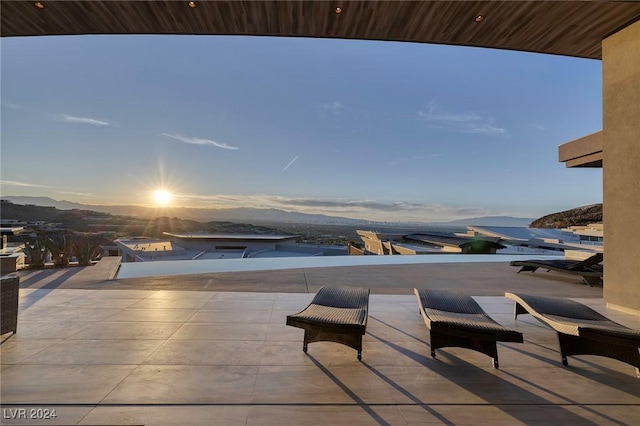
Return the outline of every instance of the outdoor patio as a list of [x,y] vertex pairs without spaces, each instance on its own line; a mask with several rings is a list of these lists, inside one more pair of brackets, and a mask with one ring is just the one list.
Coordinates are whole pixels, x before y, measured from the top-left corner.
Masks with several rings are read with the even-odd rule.
[[[170,290],[163,278],[105,281],[80,272],[63,279],[55,278],[64,271],[22,273],[18,332],[0,345],[2,369],[2,424],[209,424],[232,425],[277,424],[494,424],[633,425],[640,421],[640,381],[632,366],[606,358],[591,356],[569,357],[569,367],[562,367],[555,333],[526,314],[513,320],[513,302],[499,295],[506,290],[573,297],[625,325],[640,330],[640,317],[604,308],[601,288],[590,288],[573,279],[544,273],[529,275],[515,273],[517,269],[501,264],[420,265],[310,269],[306,270],[174,276]],[[466,289],[496,321],[524,332],[525,344],[499,344],[500,370],[493,369],[490,357],[469,350],[453,348],[438,350],[436,359],[430,358],[429,337],[410,287],[421,282],[423,287]],[[285,326],[286,315],[305,308],[320,284],[369,284],[372,290],[362,363],[356,359],[356,351],[341,345],[323,342],[310,344],[308,354],[302,353],[302,330]],[[55,409],[55,419],[36,419],[37,409]],[[155,282],[157,289],[145,288]],[[243,291],[228,291],[233,286]]]

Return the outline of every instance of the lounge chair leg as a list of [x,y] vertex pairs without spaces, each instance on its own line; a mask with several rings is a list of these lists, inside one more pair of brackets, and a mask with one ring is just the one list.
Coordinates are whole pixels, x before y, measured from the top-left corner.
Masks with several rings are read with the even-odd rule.
[[435,349],[434,351],[432,348],[431,353],[432,358],[436,358],[436,354]]
[[514,312],[514,319],[517,320],[517,316],[521,314],[525,314],[529,312],[517,302],[515,303]]
[[493,358],[493,364],[494,368],[499,369],[499,363],[497,358]]
[[567,356],[563,355],[562,356],[562,362],[563,366],[568,366],[568,361]]
[[362,358],[362,354],[361,351],[358,351],[358,352],[357,358],[360,362]]
[[307,353],[308,347],[308,346],[305,342],[303,345],[303,352],[306,353]]

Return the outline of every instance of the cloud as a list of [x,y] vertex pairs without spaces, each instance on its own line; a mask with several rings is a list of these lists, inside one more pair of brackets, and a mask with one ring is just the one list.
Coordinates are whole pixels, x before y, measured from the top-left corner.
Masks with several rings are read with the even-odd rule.
[[443,111],[435,101],[431,101],[424,110],[418,112],[418,118],[431,123],[431,127],[438,128],[465,133],[470,133],[492,135],[502,134],[506,133],[506,129],[499,127],[493,125],[494,119],[481,116],[475,113],[467,112],[459,113]]
[[92,197],[95,195],[90,193],[85,193],[70,191],[55,191],[56,193],[61,194],[72,195],[84,197]]
[[462,132],[468,133],[491,134],[504,134],[506,129],[502,128],[496,127],[491,124],[483,124],[469,123],[468,128]]
[[3,102],[2,101],[2,105],[4,105],[12,109],[17,110],[23,109],[19,106],[19,105],[11,103]]
[[207,139],[197,138],[190,138],[179,135],[170,134],[166,133],[162,133],[161,136],[163,136],[177,140],[184,143],[190,144],[210,146],[214,146],[220,148],[231,150],[238,150],[239,148],[222,143]]
[[283,172],[287,170],[298,158],[300,156],[295,156],[282,170],[281,172]]
[[97,119],[85,117],[77,117],[66,114],[60,115],[54,115],[54,118],[58,121],[66,122],[68,123],[87,124],[95,126],[108,126],[116,124],[114,123]]
[[410,157],[407,157],[394,160],[387,162],[387,165],[393,166],[415,161],[421,160],[427,158],[424,156],[414,156]]
[[337,114],[338,113],[344,108],[344,104],[340,101],[333,101],[335,102],[321,104],[321,107],[330,111]]
[[37,187],[46,188],[50,187],[50,186],[38,184],[34,184],[16,181],[0,180],[0,185],[12,186],[29,187]]
[[457,207],[435,204],[405,201],[395,201],[391,202],[374,200],[340,200],[290,197],[263,194],[253,195],[230,194],[224,195],[174,194],[175,197],[205,208],[224,208],[247,207],[267,209],[271,208],[310,214],[322,214],[371,220],[388,221],[418,221],[427,222],[451,220],[495,214],[484,209],[472,207]]
[[382,202],[370,200],[339,201],[333,200],[303,199],[288,199],[280,201],[285,204],[293,206],[332,208],[350,209],[357,208],[382,211],[398,211],[419,209],[424,206],[421,204],[406,202]]

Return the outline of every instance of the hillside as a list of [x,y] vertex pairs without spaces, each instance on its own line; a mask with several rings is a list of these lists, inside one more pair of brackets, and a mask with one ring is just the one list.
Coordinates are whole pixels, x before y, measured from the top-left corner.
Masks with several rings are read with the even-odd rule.
[[210,221],[206,223],[174,217],[141,218],[122,215],[117,215],[89,210],[60,210],[54,207],[47,207],[32,205],[23,205],[3,202],[0,211],[0,216],[5,219],[15,219],[25,222],[35,222],[58,223],[64,228],[71,230],[85,232],[113,231],[119,236],[138,236],[142,235],[159,238],[163,237],[163,232],[180,233],[206,232],[249,233],[272,233],[279,234],[283,232],[277,228],[250,224],[219,221]]
[[[177,217],[182,219],[201,222],[220,221],[243,223],[288,223],[295,224],[300,223],[330,225],[358,225],[374,223],[378,223],[364,220],[319,214],[311,214],[273,209],[243,208],[198,208],[176,207],[156,208],[128,205],[115,205],[111,206],[99,205],[88,205],[66,201],[60,201],[45,197],[13,196],[3,196],[3,198],[16,204],[22,204],[54,207],[61,210],[79,209],[133,217],[144,219],[152,219],[162,217]],[[3,217],[11,218],[10,216],[3,214]]]
[[[426,217],[424,221],[416,222],[383,222],[319,214],[310,214],[277,209],[239,208],[222,208],[218,209],[175,207],[155,208],[127,205],[106,206],[102,205],[88,205],[64,201],[59,201],[46,197],[10,196],[3,196],[3,198],[16,204],[26,204],[38,206],[48,206],[63,210],[79,209],[125,216],[148,220],[164,217],[180,218],[186,220],[201,222],[221,221],[225,222],[265,224],[270,226],[274,223],[296,225],[302,224],[323,226],[382,227],[399,225],[404,226],[465,226],[469,225],[488,226],[527,226],[534,218],[520,218],[504,216],[477,217],[445,222],[431,222]],[[12,218],[12,215],[3,213],[1,217]]]
[[564,228],[570,226],[575,226],[586,225],[590,223],[601,223],[603,219],[602,210],[602,204],[593,204],[547,215],[540,218],[532,222],[529,227],[534,228]]

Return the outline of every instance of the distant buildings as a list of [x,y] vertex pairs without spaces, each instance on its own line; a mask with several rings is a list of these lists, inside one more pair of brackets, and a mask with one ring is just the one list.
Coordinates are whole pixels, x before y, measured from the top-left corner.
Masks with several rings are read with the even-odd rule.
[[356,230],[363,242],[365,254],[385,255],[408,254],[433,254],[442,253],[489,254],[495,253],[498,250],[506,247],[498,242],[500,238],[481,236],[465,236],[452,233],[422,232],[417,231],[404,233],[398,233]]
[[410,254],[458,253],[473,254],[524,254],[528,253],[547,254],[563,254],[572,250],[580,252],[603,251],[603,224],[591,224],[586,226],[574,226],[564,229],[547,229],[520,227],[468,226],[466,234],[416,231],[397,231],[387,232],[358,230],[357,232],[364,244],[363,254],[387,255]]
[[154,239],[143,237],[115,240],[123,262],[139,262],[177,260],[217,259],[233,259],[271,257],[328,256],[347,255],[347,247],[332,247],[300,244],[296,243],[297,235],[240,234],[174,234],[165,232],[166,239]]

